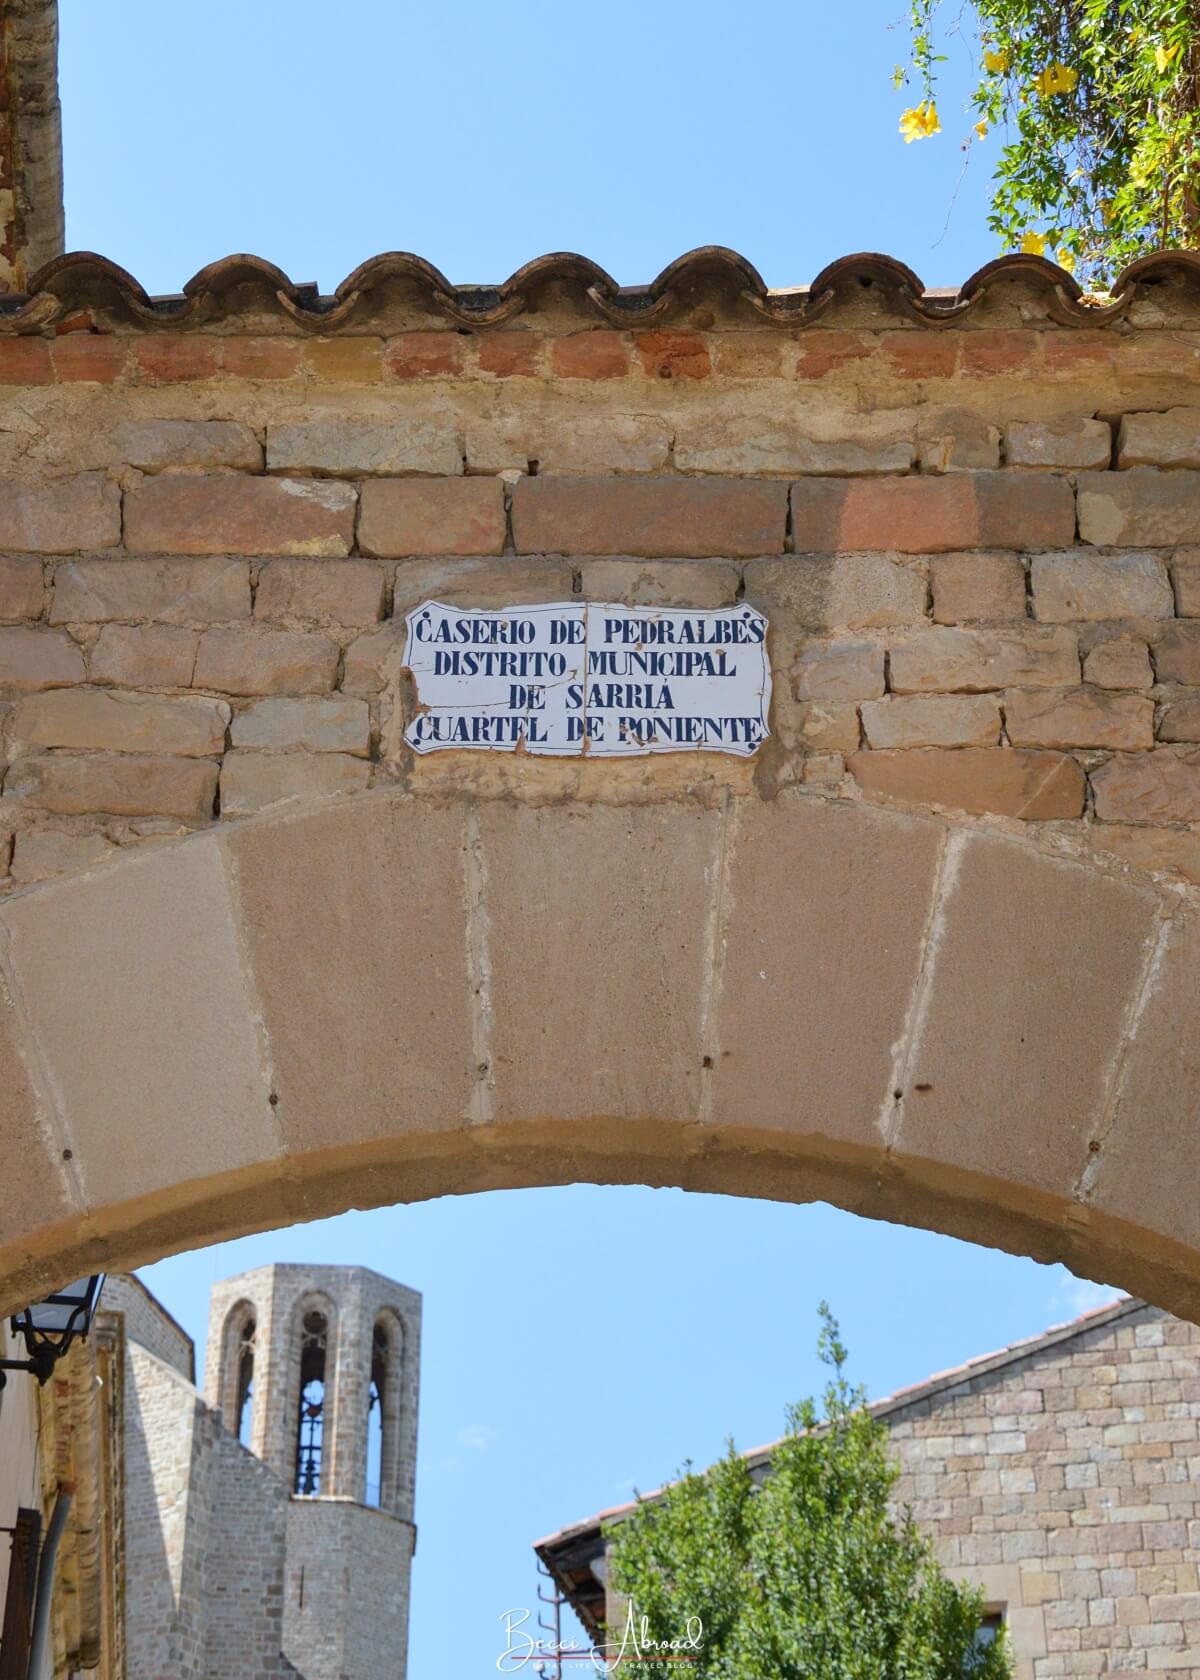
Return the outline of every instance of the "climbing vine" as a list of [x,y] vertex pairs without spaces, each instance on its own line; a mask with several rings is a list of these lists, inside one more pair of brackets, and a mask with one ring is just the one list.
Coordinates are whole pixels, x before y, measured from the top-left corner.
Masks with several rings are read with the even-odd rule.
[[948,18],[943,0],[911,0],[911,59],[896,70],[896,86],[908,88],[913,101],[900,117],[900,131],[907,143],[943,132],[937,105],[937,75],[953,36],[966,38],[979,66],[962,142],[970,159],[977,148],[999,143],[989,224],[1004,247],[1052,257],[1093,288],[1102,289],[1128,261],[1157,248],[1200,246],[1200,7],[1195,0],[975,0]]

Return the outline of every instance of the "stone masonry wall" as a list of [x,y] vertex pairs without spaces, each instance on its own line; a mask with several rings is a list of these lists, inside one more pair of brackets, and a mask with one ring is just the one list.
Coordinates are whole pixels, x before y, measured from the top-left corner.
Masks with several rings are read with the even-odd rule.
[[[379,303],[363,331],[306,332],[233,279],[197,328],[137,331],[106,294],[41,331],[0,334],[0,871],[13,887],[294,796],[345,793],[388,782],[542,798],[640,798],[723,786],[764,797],[797,782],[821,794],[939,807],[1037,830],[1052,842],[1200,877],[1200,320],[1186,280],[1161,284],[1103,327],[1055,322],[1044,276],[1024,268],[993,288],[964,324],[915,324],[865,284],[812,328],[763,327],[709,286],[677,299],[676,325],[628,329],[581,322],[578,303],[552,286],[501,327],[456,328],[404,297]],[[427,595],[478,606],[572,597],[708,606],[744,597],[771,616],[774,739],[748,765],[704,755],[601,765],[447,753],[416,762],[400,739],[414,697],[399,664],[406,609]]]
[[1200,1329],[1136,1302],[1129,1309],[1018,1360],[1003,1356],[916,1402],[884,1408],[903,1474],[896,1494],[935,1540],[939,1558],[953,1573],[982,1584],[991,1603],[1005,1608],[1018,1664],[1018,1680],[1133,1672],[1200,1673]]
[[288,1499],[286,1487],[228,1434],[185,1377],[134,1342],[128,1342],[125,1393],[125,1636],[129,1680],[243,1680],[250,1675],[282,1680],[296,1672],[282,1654],[283,1598]]

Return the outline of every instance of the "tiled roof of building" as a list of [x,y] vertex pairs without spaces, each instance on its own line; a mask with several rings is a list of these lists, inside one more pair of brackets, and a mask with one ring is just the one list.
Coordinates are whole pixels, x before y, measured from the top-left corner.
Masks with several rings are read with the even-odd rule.
[[1150,301],[1190,315],[1200,308],[1200,253],[1164,250],[1129,264],[1104,297],[1084,293],[1070,273],[1041,257],[1007,254],[982,267],[956,289],[929,289],[903,262],[874,252],[847,255],[826,266],[808,287],[770,288],[749,260],[726,247],[704,246],[680,256],[647,285],[621,286],[596,262],[574,253],[549,253],[526,263],[500,285],[455,285],[427,260],[403,251],[382,254],[363,262],[328,295],[313,284],[298,284],[270,261],[246,254],[230,255],[203,268],[177,295],[152,298],[132,275],[110,260],[90,252],[67,253],[39,268],[24,293],[0,295],[0,332],[38,332],[69,309],[101,308],[136,327],[203,327],[252,304],[302,328],[323,334],[356,327],[397,296],[410,299],[431,316],[466,328],[502,324],[533,308],[549,288],[585,318],[624,326],[662,324],[706,302],[731,308],[748,322],[803,327],[837,318],[843,307],[860,308],[868,292],[882,316],[934,329],[965,321],[1015,282],[1036,295],[1044,318],[1065,326],[1105,326],[1124,320],[1138,302]]

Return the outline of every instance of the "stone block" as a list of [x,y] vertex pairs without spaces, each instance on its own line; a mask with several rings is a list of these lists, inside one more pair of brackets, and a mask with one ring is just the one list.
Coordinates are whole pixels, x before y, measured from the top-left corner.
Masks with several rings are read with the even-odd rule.
[[1064,754],[1003,748],[913,749],[858,752],[847,761],[851,773],[866,794],[895,803],[913,806],[934,805],[975,815],[993,814],[1035,821],[1080,817],[1084,803],[1084,775],[1076,761]]
[[415,474],[454,476],[462,473],[462,448],[456,425],[448,419],[424,420],[398,415],[390,422],[334,417],[269,424],[267,429],[266,466],[269,472],[315,472],[339,477],[400,476]]
[[0,689],[31,692],[83,682],[85,678],[83,654],[77,645],[62,631],[20,626],[0,628]]
[[311,753],[273,753],[237,750],[227,753],[222,764],[220,781],[222,818],[230,818],[253,813],[282,801],[319,798],[362,791],[370,783],[371,765],[364,758],[336,752]]
[[1026,583],[1024,566],[1019,556],[1004,551],[947,553],[930,556],[929,568],[934,620],[942,625],[983,620],[1023,619],[1026,615]]
[[1162,707],[1158,731],[1158,739],[1169,742],[1200,742],[1200,691],[1175,691],[1171,698],[1166,700]]
[[201,624],[247,618],[251,611],[249,569],[246,560],[227,558],[202,558],[190,560],[156,559],[79,560],[61,564],[56,568],[50,618],[53,623],[83,623],[150,620],[172,624]]
[[393,618],[399,620],[412,607],[428,599],[471,606],[494,607],[571,599],[573,593],[574,566],[561,561],[505,557],[496,559],[467,558],[415,560],[399,563],[395,572]]
[[121,542],[121,495],[117,486],[101,473],[86,473],[46,483],[35,484],[11,478],[0,479],[0,549],[35,554],[63,554],[113,547]]
[[858,709],[852,702],[803,702],[797,709],[796,721],[799,740],[806,751],[820,753],[843,753],[858,750],[861,735]]
[[44,748],[203,757],[223,753],[231,709],[226,702],[190,696],[169,698],[103,688],[75,687],[55,690],[23,699],[14,709],[7,732],[13,756]]
[[5,1167],[5,1192],[0,1201],[0,1242],[11,1245],[20,1242],[46,1223],[65,1219],[79,1211],[79,1200],[62,1159],[62,1142],[48,1096],[36,1088],[30,1065],[34,1049],[7,982],[0,979],[0,1083],[5,1093],[6,1130]]
[[167,475],[149,478],[125,496],[125,544],[132,552],[189,555],[302,555],[332,557],[348,555],[353,542],[357,494],[354,487],[334,480],[251,477],[235,475]]
[[1126,413],[1121,420],[1118,435],[1118,467],[1125,468],[1148,466],[1200,469],[1200,408],[1175,407],[1163,412]]
[[105,623],[88,653],[89,678],[92,682],[143,688],[186,688],[190,686],[199,638],[199,631],[178,626],[155,624],[134,626],[116,623]]
[[1112,451],[1112,431],[1107,422],[1088,417],[1042,421],[1012,422],[1005,427],[1005,460],[1008,467],[1069,470],[1109,468]]
[[922,418],[918,427],[917,447],[920,470],[926,474],[999,469],[1001,435],[998,427],[972,411],[949,411]]
[[298,694],[327,692],[333,688],[338,662],[338,645],[319,632],[299,632],[231,626],[205,631],[200,638],[192,686],[243,695],[290,693]]
[[[848,1143],[883,1156],[878,1115],[918,974],[922,931],[928,918],[943,834],[935,821],[866,811],[861,806],[802,795],[746,803],[731,834],[728,861],[729,893],[737,908],[728,936],[715,1039],[722,1049],[713,1073],[712,1120],[723,1127],[782,1128],[791,1134],[822,1140],[819,1149]],[[787,918],[777,912],[785,898],[792,908]],[[864,989],[861,975],[870,971],[873,984]]]
[[735,479],[537,478],[520,480],[513,495],[513,539],[518,553],[642,555],[648,557],[739,557],[783,552],[786,525],[787,491],[785,484]]
[[1082,473],[1077,480],[1079,535],[1083,542],[1100,546],[1183,544],[1200,542],[1200,474],[1183,469],[1166,471],[1137,467],[1125,472]]
[[885,693],[884,649],[866,641],[836,641],[831,643],[814,643],[804,647],[792,668],[792,687],[795,699],[829,702],[876,699]]
[[147,419],[125,422],[117,427],[113,439],[113,458],[144,472],[152,473],[171,468],[227,469],[259,473],[263,466],[263,449],[250,427],[238,422],[222,420]]
[[895,551],[922,554],[980,548],[1050,548],[1070,543],[1075,531],[1075,502],[1067,479],[1048,473],[1029,478],[1006,472],[986,472],[882,479],[815,479],[799,482],[792,488],[793,546],[799,552]]
[[[114,869],[60,881],[51,892],[18,896],[4,907],[8,941],[25,1008],[60,1104],[62,1119],[87,1206],[95,1217],[104,1208],[268,1159],[279,1150],[255,1023],[258,1006],[246,988],[228,889],[215,846],[202,842],[155,848]],[[179,1038],[186,1035],[187,1108],[181,1109]]]
[[[1106,878],[1086,866],[1038,855],[1015,841],[976,834],[966,841],[956,862],[941,909],[922,1019],[910,1055],[896,1148],[927,1161],[945,1159],[951,1149],[958,1167],[1060,1197],[1069,1196],[1103,1113],[1111,1072],[1110,1047],[1122,1038],[1156,928],[1156,897],[1142,887]],[[1076,1557],[1083,1549],[1077,1529],[1068,1529],[1062,1551]],[[1003,1124],[971,1123],[970,1117],[995,1114],[1001,1104]],[[1114,1525],[1107,1549],[1117,1551],[1120,1528]]]
[[1111,852],[1140,869],[1151,871],[1167,871],[1177,874],[1194,883],[1200,884],[1200,833],[1188,830],[1098,822],[1093,828],[1091,838],[1097,849]]
[[1171,573],[1175,591],[1176,611],[1180,617],[1200,617],[1200,549],[1185,547],[1176,550],[1171,565]]
[[279,752],[296,749],[315,753],[340,752],[364,756],[368,754],[370,745],[370,718],[367,702],[338,696],[332,699],[307,699],[271,698],[258,701],[239,711],[232,721],[231,739],[234,747]]
[[848,476],[907,473],[912,469],[917,451],[912,435],[889,435],[818,439],[804,434],[796,425],[742,417],[726,420],[699,413],[681,416],[675,424],[674,463],[679,472],[758,476],[759,474]]
[[927,582],[922,570],[886,554],[798,554],[752,561],[745,569],[746,598],[769,614],[780,608],[805,628],[817,630],[856,629],[913,624],[925,619],[927,606]]
[[1014,690],[1004,694],[1004,709],[1007,734],[1011,743],[1016,747],[1088,748],[1136,751],[1152,748],[1154,737],[1154,703],[1149,697],[1080,687],[1062,692]]
[[[484,800],[478,808],[477,866],[486,884],[478,911],[487,917],[491,1011],[491,1109],[498,1120],[522,1120],[549,1113],[563,1120],[626,1119],[657,1113],[697,1116],[702,1076],[702,1024],[695,1004],[702,982],[706,925],[718,852],[720,816],[695,806],[685,822],[663,807],[589,807],[585,822],[569,807],[534,807]],[[604,948],[610,974],[622,976],[618,1001],[598,1008],[590,987],[559,984],[565,953]],[[663,929],[672,953],[667,967],[643,937],[649,921]],[[542,908],[532,919],[527,909],[535,901]],[[580,878],[589,881],[586,894],[576,890]]]
[[1200,751],[1180,751],[1164,748],[1134,756],[1115,757],[1091,772],[1097,819],[1107,822],[1140,824],[1191,823],[1200,822]]
[[[471,1025],[463,864],[464,813],[461,804],[375,795],[289,815],[267,824],[232,825],[221,835],[237,876],[246,941],[276,1071],[277,1119],[290,1149],[344,1147],[349,1135],[363,1140],[462,1127],[479,1078]],[[336,1081],[327,1077],[331,1055],[339,1067]],[[380,891],[381,883],[402,883],[404,890]]]
[[496,555],[502,551],[505,539],[504,484],[497,478],[451,478],[443,479],[375,480],[363,484],[358,543],[365,554],[382,557],[424,555]]
[[47,829],[23,829],[16,834],[11,873],[14,882],[24,885],[88,867],[101,862],[118,849],[102,835],[71,833]]
[[556,416],[552,420],[535,414],[494,416],[469,423],[466,434],[466,453],[469,472],[484,474],[515,470],[525,473],[534,462],[540,474],[578,475],[612,473],[646,473],[662,470],[670,460],[671,433],[663,418],[651,415]]
[[1119,636],[1097,643],[1086,655],[1083,668],[1084,681],[1100,687],[1114,689],[1144,689],[1152,685],[1154,676],[1146,643],[1138,637]]
[[1079,682],[1080,668],[1075,634],[1067,629],[1031,626],[977,630],[938,627],[894,636],[890,646],[891,687],[897,694],[946,691],[981,692],[1008,687],[1051,688],[1074,686]]
[[0,621],[14,622],[41,618],[45,596],[42,562],[36,558],[0,557]]
[[616,557],[585,559],[580,567],[582,597],[589,601],[621,602],[634,605],[687,607],[701,609],[733,604],[742,580],[737,567],[716,562],[658,561]]
[[1200,624],[1188,623],[1176,623],[1165,627],[1154,642],[1154,664],[1158,681],[1164,683],[1177,683],[1190,686],[1200,686]]
[[1164,562],[1157,555],[1142,553],[1100,555],[1092,551],[1075,549],[1059,553],[1035,554],[1030,561],[1034,616],[1044,623],[1118,619],[1126,617],[1172,618],[1175,604]]
[[865,702],[860,709],[867,743],[871,748],[966,747],[997,746],[1000,739],[1001,720],[999,700],[994,695],[890,696]]
[[191,824],[211,821],[217,785],[217,765],[208,759],[143,755],[76,754],[60,753],[29,755],[11,766],[4,779],[4,798],[19,800],[59,815],[169,816]]
[[347,560],[332,564],[324,561],[303,559],[279,559],[266,562],[260,570],[254,604],[254,618],[275,621],[298,620],[322,625],[363,626],[375,623],[384,616],[385,580],[383,568],[369,561]]

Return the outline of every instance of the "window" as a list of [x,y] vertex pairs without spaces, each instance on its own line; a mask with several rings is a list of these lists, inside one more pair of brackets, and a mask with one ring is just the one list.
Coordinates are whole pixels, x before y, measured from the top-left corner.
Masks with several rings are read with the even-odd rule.
[[245,1448],[250,1448],[253,1411],[253,1392],[256,1322],[253,1316],[246,1316],[240,1326],[236,1354],[236,1380],[235,1403],[236,1434],[239,1441]]
[[16,1523],[9,1533],[12,1548],[0,1646],[0,1680],[25,1680],[31,1647],[32,1622],[41,1530],[41,1513],[37,1510],[21,1508],[17,1510]]
[[295,1494],[314,1497],[321,1492],[322,1455],[325,1414],[327,1323],[323,1314],[314,1310],[305,1312],[302,1323],[295,1484]]
[[980,1649],[994,1643],[1005,1621],[1003,1608],[985,1611],[975,1635],[975,1648]]
[[384,1435],[389,1423],[386,1414],[387,1392],[387,1380],[390,1346],[386,1328],[378,1323],[373,1332],[371,1374],[368,1395],[368,1430],[366,1486],[366,1504],[378,1507],[382,1505],[382,1493],[384,1454]]

